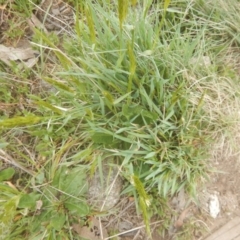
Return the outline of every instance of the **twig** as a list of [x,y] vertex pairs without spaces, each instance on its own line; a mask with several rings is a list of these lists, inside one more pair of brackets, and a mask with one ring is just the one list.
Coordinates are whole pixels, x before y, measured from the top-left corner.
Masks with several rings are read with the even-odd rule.
[[[145,227],[145,225],[141,225],[141,226],[135,228],[122,232],[118,234],[116,234],[106,238],[103,239],[106,240],[117,237],[118,236],[131,232]],[[157,221],[149,224],[152,225],[157,224],[163,222],[163,220],[159,220],[161,221]]]
[[36,174],[33,171],[29,170],[23,166],[19,163],[17,162],[9,155],[4,151],[1,148],[0,151],[0,159],[1,159],[10,164],[15,166],[15,167],[19,168],[25,172],[33,176]]

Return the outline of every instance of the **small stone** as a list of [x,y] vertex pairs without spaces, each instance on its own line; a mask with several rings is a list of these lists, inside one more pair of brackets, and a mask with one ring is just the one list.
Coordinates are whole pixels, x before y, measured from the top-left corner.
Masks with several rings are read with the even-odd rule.
[[210,196],[209,203],[209,209],[210,215],[214,218],[216,218],[220,212],[220,206],[218,198],[216,194],[214,194]]
[[[102,171],[101,176],[98,169],[96,171],[89,184],[89,190],[88,195],[89,201],[94,207],[100,211],[104,211],[108,210],[116,205],[120,198],[120,194],[122,189],[122,180],[120,176],[119,175],[119,170],[117,166],[109,166],[105,164],[104,163],[102,167]],[[101,177],[102,174],[102,179]]]
[[211,66],[211,60],[209,56],[201,56],[197,58],[195,57],[191,58],[190,60],[190,64],[194,65],[198,64],[199,66],[203,66],[207,67]]
[[132,223],[128,221],[121,221],[119,224],[118,229],[120,234],[122,234],[119,236],[124,237],[135,236],[138,231],[138,228],[137,230],[129,231],[134,228],[133,223]]

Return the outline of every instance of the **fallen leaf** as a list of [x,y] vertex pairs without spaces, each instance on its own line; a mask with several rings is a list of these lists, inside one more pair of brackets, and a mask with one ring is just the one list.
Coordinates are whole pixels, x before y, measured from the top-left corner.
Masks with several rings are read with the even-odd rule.
[[128,198],[129,202],[133,202],[135,200],[134,197],[130,197]]
[[19,39],[18,40],[12,47],[24,49],[29,48],[31,48],[31,44],[29,40],[25,37],[23,37]]
[[5,10],[7,5],[8,4],[3,4],[5,5],[0,5],[0,10]]
[[[5,63],[10,66],[10,61],[18,61],[16,60],[25,61],[32,59],[37,59],[36,55],[38,55],[38,52],[33,50],[34,49],[29,48],[23,49],[25,48],[19,48],[7,47],[3,45],[0,45],[0,59]],[[31,63],[29,63],[25,66],[33,66],[33,64]]]
[[80,224],[74,224],[73,223],[72,228],[76,233],[80,235],[81,234],[81,230],[82,228]]
[[14,218],[14,222],[16,222],[20,220],[20,218],[21,220],[23,216],[20,214],[16,215]]
[[[98,219],[94,218],[93,217],[89,223],[89,226],[85,226],[81,228],[79,227],[81,226],[75,226],[74,224],[73,229],[83,238],[85,238],[91,240],[101,240],[102,238],[107,238],[108,236],[107,231],[102,225],[100,226]],[[101,233],[102,230],[102,234]],[[102,235],[102,237],[100,236]]]
[[37,202],[36,200],[36,210],[41,210],[43,204],[42,200],[38,200]]
[[25,62],[25,66],[29,68],[31,68],[38,62],[38,58],[32,58],[30,59],[29,59]]
[[10,181],[6,181],[7,185],[15,190],[17,190],[17,189]]
[[36,27],[43,30],[45,33],[48,33],[47,29],[45,27],[33,13],[30,18],[27,19],[27,22],[31,30],[32,30],[33,32]]

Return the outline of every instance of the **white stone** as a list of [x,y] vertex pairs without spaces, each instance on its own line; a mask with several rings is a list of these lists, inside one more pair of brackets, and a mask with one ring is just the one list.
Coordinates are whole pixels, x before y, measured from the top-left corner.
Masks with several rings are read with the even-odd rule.
[[215,194],[214,194],[210,196],[209,205],[209,211],[210,215],[214,218],[216,218],[220,212],[220,206],[218,198],[219,197]]

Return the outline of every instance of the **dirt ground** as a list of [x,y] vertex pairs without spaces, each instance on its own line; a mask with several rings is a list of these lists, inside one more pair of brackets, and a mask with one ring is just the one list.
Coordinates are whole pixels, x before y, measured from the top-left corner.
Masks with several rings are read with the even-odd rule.
[[[210,163],[210,167],[214,172],[209,175],[209,179],[206,184],[204,189],[199,193],[199,200],[203,199],[211,194],[215,194],[219,201],[220,211],[216,218],[208,217],[208,221],[206,221],[208,231],[205,236],[208,236],[224,225],[236,216],[240,216],[240,151],[239,147],[240,139],[239,115],[240,111],[238,111],[239,107],[239,103],[234,101],[231,103],[227,103],[227,105],[232,107],[226,107],[224,112],[225,116],[233,119],[233,123],[232,127],[226,130],[226,134],[223,134],[216,137],[216,142],[212,149]],[[240,74],[240,53],[238,49],[230,49],[225,58],[225,63],[234,70],[239,78]],[[205,206],[210,203],[205,201]],[[203,239],[206,237],[202,237],[199,239]]]
[[239,207],[240,203],[240,158],[238,153],[234,156],[228,157],[220,157],[212,166],[219,172],[214,173],[210,176],[210,180],[207,184],[205,188],[205,194],[213,193],[217,194],[219,200],[220,206],[220,212],[216,218],[208,222],[209,234],[215,231],[223,225],[225,224],[236,216],[240,216],[240,211]]
[[[199,188],[198,199],[195,201],[190,200],[182,191],[174,198],[172,200],[170,204],[176,214],[176,215],[172,217],[172,222],[166,235],[162,238],[159,234],[158,231],[161,222],[152,225],[152,240],[170,240],[177,239],[182,231],[189,228],[189,224],[192,224],[192,230],[187,237],[179,239],[194,240],[203,240],[235,217],[240,215],[240,155],[237,153],[229,157],[227,153],[223,154],[219,153],[213,158],[212,169],[214,169],[213,173],[209,175],[209,179],[203,187]],[[214,219],[209,212],[209,203],[212,195],[217,196],[219,203],[220,211]],[[122,237],[121,240],[144,239],[144,240],[148,239],[145,234],[142,233],[145,231],[136,231],[128,234],[131,236]],[[140,222],[136,223],[138,219],[135,219],[135,222],[138,227]],[[131,216],[135,216],[134,212]]]

